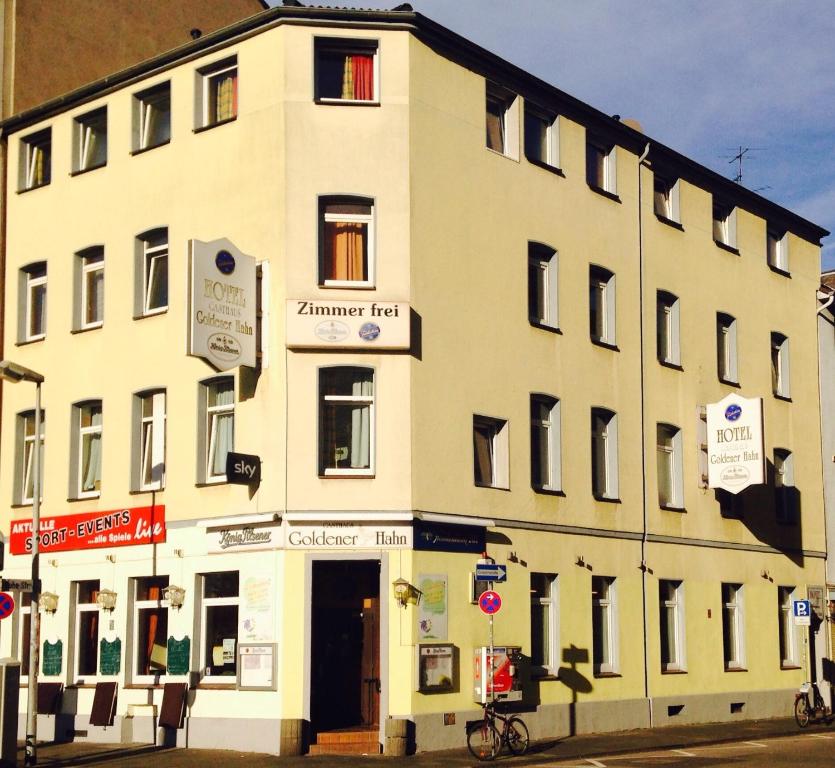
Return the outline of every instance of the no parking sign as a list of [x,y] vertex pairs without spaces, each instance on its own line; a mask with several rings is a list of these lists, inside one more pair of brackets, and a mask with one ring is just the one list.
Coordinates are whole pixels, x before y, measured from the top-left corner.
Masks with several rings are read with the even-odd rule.
[[15,606],[15,602],[13,597],[11,594],[4,592],[0,592],[0,620],[8,617],[13,613]]
[[479,606],[482,612],[491,616],[495,614],[500,610],[502,603],[499,593],[489,590],[481,594],[479,598]]

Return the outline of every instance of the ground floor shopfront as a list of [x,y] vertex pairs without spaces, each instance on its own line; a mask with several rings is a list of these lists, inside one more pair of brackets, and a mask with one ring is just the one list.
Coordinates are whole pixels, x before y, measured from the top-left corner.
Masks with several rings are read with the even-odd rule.
[[[420,751],[464,745],[466,722],[477,716],[475,682],[478,649],[489,644],[489,621],[476,602],[485,585],[473,577],[482,550],[506,569],[506,581],[492,585],[504,602],[493,618],[494,645],[519,647],[520,706],[534,738],[677,723],[722,721],[789,714],[795,690],[826,653],[826,628],[810,634],[791,620],[791,600],[812,594],[824,578],[821,553],[797,553],[794,557],[763,547],[720,546],[710,542],[642,539],[641,535],[414,512],[291,512],[163,523],[156,543],[99,542],[97,546],[56,548],[41,555],[42,590],[54,597],[42,612],[40,681],[64,684],[56,711],[39,718],[39,738],[153,742],[165,738],[187,746],[276,753],[303,752],[325,733],[339,729],[364,729],[383,747],[404,739]],[[0,626],[0,655],[20,658],[26,674],[29,620],[24,601]],[[157,731],[166,682],[187,684],[182,727]],[[106,725],[89,724],[98,683],[116,683],[115,711]],[[31,559],[23,553],[6,556],[4,578],[27,578]]]

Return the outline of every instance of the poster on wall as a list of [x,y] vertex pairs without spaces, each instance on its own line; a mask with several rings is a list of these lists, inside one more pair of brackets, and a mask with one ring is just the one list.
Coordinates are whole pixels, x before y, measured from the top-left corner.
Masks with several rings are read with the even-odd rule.
[[240,635],[242,642],[258,642],[273,641],[273,626],[274,619],[273,610],[273,581],[270,575],[264,576],[250,576],[243,580],[241,595]]
[[420,600],[418,604],[418,641],[431,640],[447,640],[448,612],[447,587],[447,575],[430,575],[420,574],[418,580],[417,586],[421,593]]

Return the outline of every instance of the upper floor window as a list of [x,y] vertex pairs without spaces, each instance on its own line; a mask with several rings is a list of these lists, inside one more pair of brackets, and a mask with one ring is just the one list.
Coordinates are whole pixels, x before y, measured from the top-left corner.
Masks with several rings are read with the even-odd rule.
[[554,329],[558,327],[558,259],[556,251],[549,247],[538,243],[529,242],[528,247],[528,313],[529,321],[532,325],[545,326]]
[[531,485],[536,490],[561,491],[560,420],[560,404],[558,399],[545,395],[531,395],[530,401],[531,421]]
[[20,146],[19,171],[18,187],[21,191],[36,188],[50,183],[51,177],[51,128],[47,128],[20,139]]
[[73,433],[71,464],[70,493],[71,498],[82,498],[99,496],[101,488],[102,446],[102,403],[100,399],[77,404],[73,406]]
[[363,198],[320,198],[319,204],[320,226],[320,285],[330,287],[371,287],[374,283],[374,210],[373,201]]
[[212,483],[226,481],[226,462],[228,453],[234,449],[234,411],[235,405],[234,378],[230,376],[223,376],[200,383],[199,422],[201,424],[200,437],[201,448],[199,454],[204,458],[199,462],[198,475],[199,482]]
[[657,325],[657,359],[663,364],[678,366],[681,362],[680,343],[680,300],[671,293],[664,291],[657,291],[656,315]]
[[767,264],[778,271],[789,273],[789,259],[788,232],[778,230],[770,226],[767,229]]
[[135,316],[155,315],[168,309],[168,228],[158,228],[139,235],[136,240],[135,259],[136,286],[135,295]]
[[514,159],[518,158],[519,131],[517,97],[509,90],[497,84],[487,81],[486,86],[486,146],[490,149]]
[[615,274],[601,267],[591,265],[589,271],[589,306],[590,336],[593,342],[611,345],[616,344],[616,335]]
[[774,471],[774,484],[776,519],[779,524],[794,525],[798,524],[799,502],[799,495],[795,486],[794,469],[794,458],[792,452],[781,448],[775,448],[773,457]]
[[677,509],[683,508],[683,454],[681,430],[673,425],[658,423],[657,428],[657,464],[659,505],[663,507]]
[[100,327],[103,322],[104,298],[104,249],[100,246],[95,246],[76,253],[74,261],[74,319],[73,326],[75,330],[84,330]]
[[588,185],[595,190],[607,192],[611,194],[617,194],[617,149],[616,145],[609,144],[593,138],[588,138],[586,144],[586,176]]
[[159,390],[134,395],[134,424],[135,446],[133,456],[132,489],[142,491],[164,489],[165,481],[166,415],[166,390]]
[[[31,504],[34,497],[34,485],[35,471],[34,462],[36,437],[35,416],[35,411],[27,411],[17,415],[17,449],[16,453],[15,490],[14,495],[15,503]],[[40,435],[39,468],[41,495],[43,495],[44,455],[45,411],[41,410]]]
[[654,179],[654,211],[657,216],[663,220],[680,223],[679,191],[680,185],[679,179],[674,180],[655,174]]
[[73,155],[73,172],[81,172],[104,166],[107,161],[107,108],[103,107],[75,118],[73,122],[73,134],[75,147]]
[[361,102],[379,102],[378,88],[377,57],[378,44],[376,40],[353,40],[341,38],[316,38],[315,43],[315,98],[320,101]]
[[735,249],[737,246],[737,208],[713,199],[713,237],[715,242]]
[[509,485],[508,425],[506,420],[474,415],[473,422],[474,481],[476,486],[508,489]]
[[41,261],[30,265],[21,269],[19,273],[19,316],[18,320],[19,330],[18,337],[20,342],[26,342],[44,339],[46,330],[47,266],[46,261]]
[[591,438],[592,490],[595,498],[617,500],[619,492],[618,465],[618,442],[617,413],[601,408],[593,408],[591,412]]
[[555,168],[559,168],[560,163],[559,148],[559,122],[558,118],[535,107],[526,103],[524,114],[524,143],[525,155],[529,160]]
[[363,367],[340,366],[319,369],[319,475],[372,476],[374,472],[375,398],[373,369]]
[[166,82],[133,95],[133,151],[139,151],[155,147],[167,143],[171,136],[171,87],[170,82]]
[[717,371],[719,380],[728,383],[738,383],[737,348],[737,322],[735,318],[724,313],[717,313],[716,320],[717,354]]
[[237,57],[234,56],[201,68],[197,72],[197,128],[208,127],[234,119],[238,113],[238,80]]
[[773,331],[770,336],[772,390],[775,396],[786,398],[790,398],[790,373],[789,350],[789,339],[782,334]]

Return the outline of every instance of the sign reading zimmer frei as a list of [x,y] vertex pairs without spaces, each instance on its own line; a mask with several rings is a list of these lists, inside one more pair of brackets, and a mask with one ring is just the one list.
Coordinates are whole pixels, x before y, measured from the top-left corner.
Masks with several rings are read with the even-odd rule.
[[228,370],[241,365],[256,367],[256,263],[254,258],[244,254],[226,238],[207,242],[190,240],[190,289],[189,354],[207,359],[217,370]]
[[732,393],[717,403],[707,404],[708,485],[712,488],[721,488],[735,495],[751,485],[764,483],[763,407],[761,398],[744,398]]
[[361,349],[410,349],[410,308],[408,303],[372,301],[332,301],[289,299],[286,304],[286,335],[288,347],[311,348],[327,347]]

